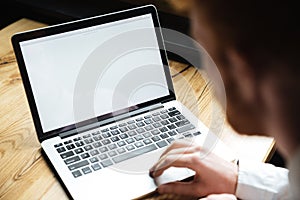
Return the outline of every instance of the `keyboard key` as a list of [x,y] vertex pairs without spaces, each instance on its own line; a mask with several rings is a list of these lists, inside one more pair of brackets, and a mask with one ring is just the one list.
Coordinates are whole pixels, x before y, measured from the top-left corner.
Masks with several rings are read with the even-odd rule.
[[107,154],[111,157],[112,157],[117,155],[116,151],[111,151]]
[[59,144],[55,144],[54,147],[58,148],[56,147],[60,147],[64,144],[60,143],[57,143]]
[[98,162],[100,160],[96,157],[92,157],[91,159],[90,157],[90,162],[93,163]]
[[161,132],[157,129],[154,130],[150,132],[154,135],[160,134],[159,133]]
[[134,145],[138,148],[144,146],[142,142],[136,142]]
[[94,171],[96,171],[102,168],[101,167],[98,163],[95,164],[93,164],[92,167]]
[[167,114],[171,117],[181,114],[179,111],[175,110],[175,111],[170,112]]
[[126,123],[128,124],[132,124],[136,122],[133,120],[131,120]]
[[72,142],[72,140],[69,140],[64,142],[65,145],[73,143]]
[[133,150],[134,149],[136,148],[132,145],[128,145],[127,147],[126,145],[126,149],[129,151]]
[[100,131],[103,133],[104,133],[110,130],[107,128],[104,129]]
[[137,134],[135,131],[132,131],[128,132],[128,134],[129,136],[133,136]]
[[91,145],[88,145],[83,148],[87,151],[88,151],[92,149],[93,149]]
[[109,139],[104,139],[106,140],[102,140],[103,145],[106,145],[111,143]]
[[97,135],[92,138],[96,141],[98,141],[102,139],[101,135]]
[[161,127],[163,128],[159,128],[159,129],[161,132],[165,132],[169,130],[165,127]]
[[67,164],[67,165],[78,161],[80,160],[79,156],[76,156],[69,158],[63,161]]
[[152,117],[151,115],[148,115],[144,116],[144,119],[148,119]]
[[139,133],[141,133],[145,132],[145,129],[141,128],[135,130]]
[[80,155],[82,159],[84,159],[89,157],[91,156],[87,153],[84,153]]
[[90,154],[93,156],[100,154],[99,153],[99,151],[95,149],[91,151],[90,150]]
[[170,131],[167,133],[171,136],[173,136],[177,135],[177,132],[173,130],[171,131]]
[[159,115],[159,112],[156,112],[152,114],[152,116],[156,116]]
[[79,162],[68,166],[69,169],[72,170],[79,168],[80,168],[89,164],[90,163],[86,160],[81,161]]
[[127,125],[126,123],[123,123],[119,124],[119,127],[123,127]]
[[136,141],[138,141],[144,139],[142,135],[138,135],[134,137]]
[[63,147],[59,147],[56,149],[58,153],[61,153],[66,151],[67,150]]
[[146,144],[144,145],[147,145],[151,143],[153,142],[151,140],[147,138],[148,139],[146,139],[142,141]]
[[126,152],[125,148],[119,148],[121,149],[117,149],[117,152],[120,154],[124,153],[125,152]]
[[120,141],[117,143],[119,147],[121,147],[127,144],[123,141]]
[[82,175],[82,173],[78,170],[74,171],[72,173],[75,178],[76,178]]
[[125,132],[124,134],[120,134],[119,137],[122,139],[128,138],[128,136]]
[[111,159],[116,163],[118,163],[131,158],[138,156],[143,154],[157,149],[157,148],[153,143],[152,145],[146,146],[135,150],[130,152],[125,153],[121,155],[117,156]]
[[126,142],[129,144],[134,142],[134,139],[133,138],[129,138],[125,140],[127,141]]
[[153,120],[151,119],[147,119],[143,121],[146,123],[144,124],[149,124],[153,123]]
[[118,128],[118,126],[116,125],[111,127],[110,126],[110,130],[114,130]]
[[156,142],[160,140],[162,140],[157,136],[155,136],[151,138],[154,142]]
[[178,133],[182,133],[193,129],[195,128],[195,126],[191,124],[187,125],[186,125],[176,129],[176,130]]
[[90,168],[88,167],[86,167],[82,169],[83,173],[86,174],[91,173],[92,172]]
[[161,110],[160,113],[162,114],[167,113],[167,110]]
[[94,136],[101,134],[100,133],[100,131],[96,131],[91,134]]
[[143,120],[143,118],[141,117],[139,118],[137,118],[136,121],[138,122]]
[[98,156],[100,160],[104,160],[108,158],[107,154],[102,154]]
[[78,148],[79,147],[84,145],[83,141],[78,141],[80,142],[76,142],[75,144]]
[[171,143],[176,140],[173,138],[169,138],[166,140],[170,143]]
[[99,148],[99,150],[102,154],[103,153],[108,151],[108,148],[106,147],[103,147]]
[[91,135],[89,134],[85,134],[87,135],[83,135],[84,140],[85,139],[91,137]]
[[114,130],[110,132],[112,133],[110,134],[115,135],[117,135],[121,132],[118,130]]
[[94,142],[92,138],[88,138],[83,141],[87,144],[91,144],[90,143]]
[[111,137],[111,134],[108,132],[102,134],[103,138],[107,138]]
[[173,111],[177,109],[174,107],[172,107],[167,110],[169,111]]
[[153,126],[152,125],[149,125],[144,127],[147,131],[149,131],[153,129]]
[[197,131],[198,132],[194,132],[193,135],[196,136],[201,134],[201,132]]
[[173,124],[166,126],[171,130],[176,128],[177,127]]
[[111,139],[112,142],[116,142],[120,140],[118,136],[113,136]]
[[147,132],[142,135],[146,138],[153,136],[150,134],[152,133]]
[[162,133],[161,135],[160,133],[160,137],[163,139],[165,139],[169,137],[170,136],[166,133]]
[[187,132],[188,133],[183,133],[183,136],[186,137],[192,137],[193,135],[191,133]]
[[66,147],[69,151],[70,150],[75,148],[75,145],[73,144],[68,144],[70,145],[66,145]]
[[127,127],[122,127],[118,129],[122,132],[124,132],[128,131],[128,128]]
[[162,120],[161,123],[162,125],[166,125],[171,124],[166,120]]
[[113,144],[108,145],[108,147],[111,151],[112,150],[117,148],[117,145],[113,143]]
[[172,123],[173,123],[177,121],[179,121],[174,117],[173,117],[168,120]]
[[63,153],[61,154],[61,158],[63,158],[64,159],[74,155],[73,151],[68,151],[70,152]]
[[185,119],[183,120],[182,120],[178,122],[175,123],[177,127],[180,127],[191,123],[186,119]]
[[78,154],[83,153],[83,149],[81,148],[76,149],[74,150],[76,154]]
[[73,141],[76,142],[81,140],[83,138],[79,137],[76,137],[78,138],[74,138]]
[[131,130],[136,129],[138,127],[134,124],[130,124],[129,126],[128,124],[128,128]]
[[153,126],[156,128],[158,128],[162,126],[159,122],[155,122],[157,123],[153,123]]
[[153,116],[153,121],[156,122],[160,121],[162,119],[158,116],[154,117]]
[[139,127],[141,127],[145,126],[145,123],[141,122],[139,122],[135,124]]
[[105,160],[101,162],[101,164],[103,167],[107,167],[113,164],[111,160],[107,159],[109,160]]
[[167,142],[163,140],[156,143],[160,148],[167,146]]
[[166,119],[170,117],[169,116],[168,114],[164,114],[160,116],[162,119]]
[[97,142],[93,143],[94,148],[98,148],[102,146],[100,142]]

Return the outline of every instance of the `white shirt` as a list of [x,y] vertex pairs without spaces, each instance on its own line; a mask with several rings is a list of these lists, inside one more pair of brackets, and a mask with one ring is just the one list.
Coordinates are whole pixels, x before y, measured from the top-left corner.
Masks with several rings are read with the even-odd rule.
[[261,199],[266,200],[271,200],[300,199],[300,147],[296,152],[292,159],[288,162],[288,166],[289,170],[284,168],[276,167],[274,165],[258,162],[249,161],[240,159],[239,163],[239,167],[238,182],[237,186],[236,193],[237,198],[245,200],[257,200]]

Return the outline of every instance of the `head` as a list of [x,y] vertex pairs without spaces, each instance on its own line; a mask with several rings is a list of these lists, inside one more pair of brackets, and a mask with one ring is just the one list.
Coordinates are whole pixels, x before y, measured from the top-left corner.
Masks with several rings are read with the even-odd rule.
[[[191,34],[208,52],[216,64],[221,74],[225,87],[227,99],[227,117],[233,128],[241,133],[254,134],[270,134],[270,127],[277,121],[283,120],[282,125],[288,129],[298,124],[297,120],[299,115],[300,89],[300,74],[298,54],[299,42],[299,13],[295,1],[258,1],[248,0],[244,1],[236,0],[191,0],[188,5],[185,1],[185,12],[189,13],[191,24]],[[175,0],[171,2],[176,4]],[[181,1],[177,1],[179,5]]]

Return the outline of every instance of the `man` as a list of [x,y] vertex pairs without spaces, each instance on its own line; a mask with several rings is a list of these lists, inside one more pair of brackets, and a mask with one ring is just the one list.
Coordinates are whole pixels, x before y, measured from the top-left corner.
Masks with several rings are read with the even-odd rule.
[[184,4],[189,5],[188,10],[191,22],[191,29],[193,37],[205,48],[217,65],[225,85],[227,104],[226,116],[229,122],[235,130],[243,134],[254,134],[268,135],[275,138],[278,149],[283,156],[287,163],[288,169],[280,168],[264,163],[252,163],[240,160],[238,165],[225,161],[213,154],[201,159],[199,152],[206,150],[198,146],[192,146],[187,142],[181,141],[173,143],[164,153],[158,162],[150,169],[150,173],[154,178],[162,174],[164,170],[172,166],[179,167],[188,167],[196,172],[194,180],[188,183],[178,182],[162,185],[157,189],[161,193],[171,193],[216,199],[300,199],[300,133],[299,129],[300,99],[299,36],[299,12],[296,5],[296,1],[289,1],[217,0],[194,0]]

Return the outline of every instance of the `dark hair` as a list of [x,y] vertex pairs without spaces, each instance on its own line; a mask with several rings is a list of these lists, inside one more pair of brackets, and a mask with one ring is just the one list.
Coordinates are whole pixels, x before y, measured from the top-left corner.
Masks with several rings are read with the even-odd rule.
[[194,0],[194,1],[210,25],[216,36],[217,42],[221,45],[229,45],[233,47],[246,57],[255,66],[259,67],[258,60],[263,65],[273,62],[278,62],[286,64],[294,69],[299,68],[299,40],[300,35],[299,30],[300,21],[298,2],[294,0],[287,0],[283,1],[275,0],[271,1],[259,0],[260,1],[252,0]]

